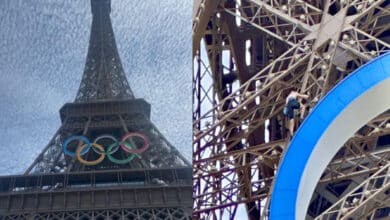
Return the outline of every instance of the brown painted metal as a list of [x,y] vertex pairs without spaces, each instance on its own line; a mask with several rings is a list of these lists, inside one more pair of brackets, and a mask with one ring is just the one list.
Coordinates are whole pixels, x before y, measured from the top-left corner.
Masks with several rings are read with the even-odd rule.
[[[0,219],[190,219],[192,214],[192,171],[191,164],[159,131],[150,120],[151,105],[144,100],[135,98],[126,79],[117,49],[109,15],[111,10],[111,0],[91,0],[91,5],[93,17],[88,53],[83,77],[74,103],[67,103],[59,110],[62,124],[49,143],[33,162],[23,175],[9,176],[0,177]],[[109,134],[120,140],[123,135],[129,132],[139,132],[148,137],[150,143],[148,149],[136,155],[133,160],[124,164],[113,163],[106,157],[100,164],[88,166],[80,162],[74,157],[68,156],[63,152],[62,145],[66,138],[73,135],[84,135],[92,142],[98,135]],[[113,155],[119,159],[127,158],[131,154],[119,151]],[[74,141],[67,147],[74,150],[81,144]],[[89,151],[83,158],[95,156],[93,151]]]
[[133,93],[127,81],[122,65],[116,45],[115,38],[110,18],[111,8],[110,1],[105,1],[95,0],[91,2],[91,9],[93,17],[87,58],[82,79],[76,98],[75,102],[90,102],[106,100],[116,100],[133,99],[134,97]]
[[[218,2],[218,6],[205,7],[215,1],[207,0],[195,2],[193,31],[194,65],[193,86],[194,114],[194,149],[193,153],[194,167],[194,219],[209,219],[234,218],[240,204],[244,204],[250,219],[267,219],[267,212],[273,177],[288,141],[286,131],[286,122],[281,112],[289,88],[294,88],[309,94],[310,100],[306,107],[310,110],[326,92],[347,75],[366,62],[390,49],[390,42],[388,30],[390,19],[389,3],[385,1],[353,0],[349,1],[329,1],[313,0],[309,1],[257,0],[226,0]],[[346,191],[337,196],[328,196],[330,188],[338,182],[347,180],[358,181],[371,176],[383,163],[387,163],[390,155],[387,147],[377,146],[378,140],[389,134],[389,114],[385,112],[361,128],[345,144],[329,165],[319,183],[316,193],[332,204],[353,188],[351,183]],[[308,219],[325,210],[317,198],[313,198],[312,205],[317,212],[309,211]],[[269,140],[265,140],[264,132],[268,132]],[[200,23],[209,24],[201,28]]]

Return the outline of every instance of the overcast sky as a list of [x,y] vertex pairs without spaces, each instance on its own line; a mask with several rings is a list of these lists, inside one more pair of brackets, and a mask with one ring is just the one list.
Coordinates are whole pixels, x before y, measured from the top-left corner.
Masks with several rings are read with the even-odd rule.
[[[1,156],[0,167],[0,175],[22,173],[47,144],[60,125],[59,110],[65,102],[73,102],[77,92],[83,71],[88,48],[91,20],[90,1],[84,0],[61,1],[57,0],[36,0],[32,1],[16,0],[0,0],[0,152]],[[146,0],[140,1],[112,0],[111,18],[118,48],[124,69],[133,92],[137,98],[143,98],[152,104],[152,120],[162,133],[189,159],[191,158],[192,105],[191,100],[191,78],[192,74],[191,53],[191,38],[192,0]]]

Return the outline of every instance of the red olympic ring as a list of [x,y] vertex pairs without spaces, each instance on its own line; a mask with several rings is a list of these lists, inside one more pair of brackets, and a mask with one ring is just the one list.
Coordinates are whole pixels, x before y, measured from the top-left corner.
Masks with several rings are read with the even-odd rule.
[[[143,134],[135,132],[128,132],[130,133],[126,133],[121,139],[121,141],[120,145],[124,151],[131,153],[135,153],[139,154],[145,151],[149,146],[149,141],[147,137]],[[131,137],[139,137],[143,139],[144,143],[140,148],[136,148],[135,144],[133,144],[131,143],[132,146],[135,146],[135,148],[131,148],[130,146],[126,146],[129,144],[125,142],[127,141],[126,140]]]

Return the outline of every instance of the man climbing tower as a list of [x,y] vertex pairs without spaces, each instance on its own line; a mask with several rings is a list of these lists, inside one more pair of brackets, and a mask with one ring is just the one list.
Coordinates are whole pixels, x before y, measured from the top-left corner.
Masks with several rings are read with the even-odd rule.
[[301,101],[297,99],[308,99],[309,96],[305,94],[301,94],[296,91],[292,89],[286,99],[285,107],[283,111],[284,114],[288,116],[289,122],[289,130],[291,137],[293,136],[295,123],[294,120],[294,110],[296,109],[300,109],[300,119],[302,120],[304,116],[305,112],[305,107],[301,102]]

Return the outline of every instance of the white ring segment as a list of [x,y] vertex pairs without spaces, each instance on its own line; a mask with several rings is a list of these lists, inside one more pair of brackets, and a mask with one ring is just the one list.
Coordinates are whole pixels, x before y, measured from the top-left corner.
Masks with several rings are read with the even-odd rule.
[[305,219],[308,207],[316,186],[323,172],[331,161],[333,157],[348,139],[360,128],[375,117],[390,108],[390,78],[381,82],[357,98],[340,113],[324,133],[316,145],[307,163],[301,179],[298,191],[298,195],[296,205],[296,219]]
[[374,59],[361,67],[352,73],[328,92],[320,101],[310,113],[295,134],[280,163],[276,177],[270,205],[270,220],[301,220],[305,219],[310,200],[317,184],[322,174],[333,157],[345,142],[361,127],[373,118],[386,110],[390,109],[390,52]]

